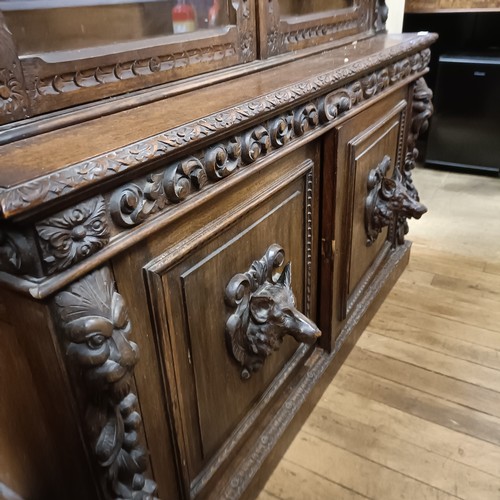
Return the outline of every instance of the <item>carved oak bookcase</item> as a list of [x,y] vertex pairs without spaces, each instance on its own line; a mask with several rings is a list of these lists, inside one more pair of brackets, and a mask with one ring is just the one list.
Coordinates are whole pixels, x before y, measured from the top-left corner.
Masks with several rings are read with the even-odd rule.
[[[82,0],[81,24],[103,36],[88,48],[70,36],[66,51],[54,37],[36,53],[21,28],[31,22],[28,2],[14,2],[0,14],[0,380],[0,494],[1,498],[58,499],[229,499],[255,496],[306,417],[407,263],[410,249],[407,220],[425,213],[412,180],[416,139],[432,113],[431,94],[424,81],[434,34],[386,35],[387,10],[384,1],[328,0],[305,3],[283,0],[227,1],[216,25],[202,26],[195,32],[177,35],[170,14],[174,2],[124,2],[118,11],[127,24],[129,41],[110,44],[110,35],[92,13],[92,0]],[[49,0],[35,0],[38,15],[67,19]],[[151,36],[154,25],[140,21],[149,13],[171,27]]]

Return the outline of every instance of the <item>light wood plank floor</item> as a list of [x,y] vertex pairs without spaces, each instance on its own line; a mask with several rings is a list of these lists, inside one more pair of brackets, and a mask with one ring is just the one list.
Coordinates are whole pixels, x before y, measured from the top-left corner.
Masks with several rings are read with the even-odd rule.
[[414,242],[409,266],[341,369],[269,480],[258,500],[356,499],[407,500],[440,499],[500,500],[500,179],[423,169],[414,172],[415,183],[429,211],[422,220],[411,224],[410,237]]

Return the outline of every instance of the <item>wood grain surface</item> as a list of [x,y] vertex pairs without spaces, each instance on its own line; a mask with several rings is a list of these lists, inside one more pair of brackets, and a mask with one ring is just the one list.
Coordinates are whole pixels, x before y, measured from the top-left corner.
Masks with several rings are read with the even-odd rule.
[[429,207],[429,214],[411,227],[410,234],[415,241],[409,266],[365,332],[271,477],[258,499],[400,499],[500,499],[500,310],[498,306],[500,287],[500,258],[497,244],[500,222],[488,208],[500,203],[500,179],[474,176],[418,168],[414,175],[422,199]]

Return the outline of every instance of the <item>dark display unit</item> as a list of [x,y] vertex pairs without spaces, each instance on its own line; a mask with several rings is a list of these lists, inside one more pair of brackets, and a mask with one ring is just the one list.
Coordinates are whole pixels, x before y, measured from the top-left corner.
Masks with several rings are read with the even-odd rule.
[[435,112],[429,131],[426,164],[433,165],[465,168],[500,173],[500,55],[464,53],[440,56],[435,91]]

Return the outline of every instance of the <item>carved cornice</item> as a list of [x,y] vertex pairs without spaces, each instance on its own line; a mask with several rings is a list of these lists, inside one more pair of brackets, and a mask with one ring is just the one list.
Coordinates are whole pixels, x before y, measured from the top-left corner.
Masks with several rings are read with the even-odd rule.
[[125,303],[121,295],[116,292],[114,282],[108,268],[102,268],[88,275],[58,294],[55,299],[56,318],[67,357],[67,363],[82,394],[82,415],[87,431],[88,442],[102,475],[103,487],[111,499],[151,500],[155,498],[156,484],[144,475],[147,465],[147,454],[140,444],[142,427],[137,398],[132,389],[134,367],[138,360],[138,346],[127,338],[132,331]]
[[[304,98],[326,92],[340,81],[345,80],[378,66],[386,64],[408,52],[415,52],[431,43],[435,39],[431,34],[416,38],[378,54],[327,72],[315,77],[268,94],[255,100],[244,103],[229,110],[212,115],[147,139],[68,167],[8,189],[0,190],[0,205],[5,216],[25,211],[45,202],[90,186],[102,180],[134,168],[146,162],[164,157],[173,152],[224,133],[228,128],[248,122],[263,114],[269,114]],[[426,48],[418,55],[413,55],[404,59],[411,72],[423,71],[430,59],[430,51]],[[404,77],[393,63],[389,72],[390,84]]]

